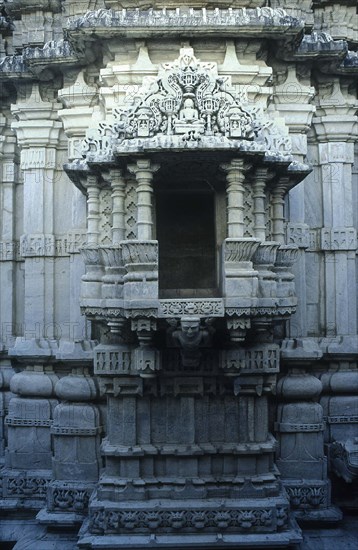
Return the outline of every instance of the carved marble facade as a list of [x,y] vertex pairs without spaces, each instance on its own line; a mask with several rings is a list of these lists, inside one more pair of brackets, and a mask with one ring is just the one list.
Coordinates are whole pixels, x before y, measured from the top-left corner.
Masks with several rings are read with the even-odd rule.
[[67,549],[174,547],[288,547],[301,541],[301,522],[340,522],[340,506],[356,508],[358,476],[357,409],[358,378],[357,289],[357,25],[352,2],[305,1],[295,8],[285,0],[230,0],[179,2],[7,0],[1,1],[0,230],[0,468],[0,519],[4,520],[3,543],[16,543],[15,549],[38,548],[38,540]]

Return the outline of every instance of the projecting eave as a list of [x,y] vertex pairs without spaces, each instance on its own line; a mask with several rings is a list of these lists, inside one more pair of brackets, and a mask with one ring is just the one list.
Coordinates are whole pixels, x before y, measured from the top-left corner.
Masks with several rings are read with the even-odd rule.
[[140,10],[124,10],[118,11],[101,9],[96,11],[88,12],[83,16],[69,17],[66,34],[71,41],[103,39],[118,37],[144,38],[149,37],[166,37],[177,35],[189,37],[202,35],[229,37],[258,37],[277,39],[296,39],[302,32],[304,28],[304,22],[287,14],[283,9],[265,8],[247,9],[243,8],[235,9],[193,9],[189,10],[185,9]]

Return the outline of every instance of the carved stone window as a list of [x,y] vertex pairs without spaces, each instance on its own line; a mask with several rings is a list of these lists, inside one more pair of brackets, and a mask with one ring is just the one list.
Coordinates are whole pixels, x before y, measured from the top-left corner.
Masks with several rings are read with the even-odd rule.
[[177,189],[158,192],[156,202],[157,224],[157,236],[159,243],[159,285],[161,297],[202,297],[216,295],[217,284],[216,267],[215,195],[211,189]]

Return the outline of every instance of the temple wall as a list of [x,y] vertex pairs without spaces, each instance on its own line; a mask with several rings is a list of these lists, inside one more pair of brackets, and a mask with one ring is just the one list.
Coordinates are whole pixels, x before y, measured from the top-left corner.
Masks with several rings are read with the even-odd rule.
[[[288,1],[226,0],[212,2],[118,1],[3,0],[0,21],[0,499],[0,515],[21,526],[5,530],[0,541],[16,543],[17,550],[42,538],[52,544],[57,537],[64,549],[111,547],[147,547],[155,538],[163,547],[228,544],[239,548],[251,540],[287,547],[301,541],[300,521],[337,522],[343,517],[340,508],[357,508],[357,442],[358,277],[357,18],[351,0],[333,3],[305,0],[294,9]],[[176,265],[158,210],[173,196],[181,206],[190,197],[213,208],[212,240],[215,250],[206,265],[196,222],[196,238],[187,233],[183,263],[190,256],[190,269],[213,264],[211,276],[195,277],[192,289],[185,274],[175,279],[184,287],[173,289],[161,272],[161,249],[169,266]],[[171,209],[180,245],[180,224],[189,223]]]

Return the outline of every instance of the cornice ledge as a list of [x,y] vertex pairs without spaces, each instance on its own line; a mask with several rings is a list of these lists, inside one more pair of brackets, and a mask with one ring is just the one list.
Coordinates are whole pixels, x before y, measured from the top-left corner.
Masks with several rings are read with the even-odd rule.
[[132,35],[139,33],[143,38],[143,33],[152,35],[158,32],[168,34],[176,33],[179,31],[187,33],[203,33],[213,31],[226,35],[237,34],[242,30],[246,35],[249,31],[272,37],[278,36],[282,38],[282,34],[296,35],[304,29],[304,21],[288,15],[285,10],[278,8],[262,7],[264,8],[210,9],[170,9],[128,10],[124,9],[120,11],[102,9],[95,11],[88,11],[84,16],[73,16],[68,19],[66,32],[68,36],[73,36],[79,33],[84,34],[94,34],[106,37],[110,37],[116,34]]
[[34,78],[28,67],[23,56],[24,55],[10,55],[6,56],[0,60],[0,81],[3,80],[25,78]]
[[296,59],[302,58],[323,57],[344,57],[348,50],[348,46],[346,40],[334,40],[331,35],[325,32],[320,32],[314,31],[309,35],[305,35],[302,40],[294,55]]
[[50,63],[59,64],[77,64],[80,59],[80,52],[74,50],[74,49],[69,41],[63,39],[56,41],[52,41],[45,43],[43,47],[26,47],[23,51],[23,60],[31,67],[37,65],[41,65]]

